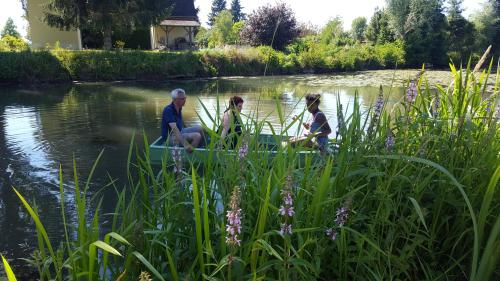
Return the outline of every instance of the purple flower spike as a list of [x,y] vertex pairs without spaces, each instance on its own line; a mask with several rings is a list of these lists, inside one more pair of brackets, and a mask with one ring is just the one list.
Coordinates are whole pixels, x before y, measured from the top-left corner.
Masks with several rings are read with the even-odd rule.
[[433,116],[434,118],[438,117],[439,111],[441,104],[440,98],[438,93],[436,93],[434,101],[432,110]]
[[291,217],[295,214],[293,206],[285,205],[280,207],[279,212],[281,216]]
[[416,85],[414,81],[411,81],[407,90],[407,94],[406,96],[407,102],[412,103],[414,103],[417,97],[418,93]]
[[285,185],[281,191],[282,201],[283,205],[281,205],[278,211],[279,215],[283,217],[283,222],[281,226],[281,230],[278,232],[283,236],[288,234],[292,234],[292,226],[289,220],[293,217],[295,213],[293,203],[293,195],[291,191],[291,187],[293,184],[293,179],[291,175],[288,175],[286,178]]
[[332,241],[335,241],[337,236],[337,231],[335,229],[331,228],[330,228],[326,230],[325,233]]
[[395,141],[392,133],[390,131],[385,141],[385,147],[387,150],[391,150],[393,147],[395,143]]
[[238,157],[240,160],[243,159],[247,156],[248,152],[248,144],[245,142],[243,142],[240,148],[238,153]]
[[282,236],[289,234],[291,235],[292,233],[292,225],[290,224],[285,223],[281,225],[281,228],[279,232]]
[[382,87],[380,87],[380,89],[378,97],[376,102],[374,111],[375,113],[375,117],[376,119],[380,118],[382,111],[384,103],[384,100]]
[[241,234],[241,228],[242,230],[241,221],[242,211],[239,207],[240,193],[239,187],[236,186],[233,191],[231,198],[230,205],[230,209],[226,215],[228,222],[226,226],[226,230],[227,234],[226,239],[226,243],[231,246],[240,246],[241,242],[242,241],[238,239],[238,235]]
[[175,146],[172,152],[172,156],[174,163],[174,167],[173,169],[174,173],[181,173],[182,171],[182,160],[181,149],[179,146]]
[[342,207],[338,209],[337,208],[335,223],[340,227],[342,227],[345,223],[347,219],[348,215],[348,210],[346,207]]
[[345,202],[343,206],[337,209],[336,214],[335,223],[334,227],[333,227],[326,229],[325,233],[331,240],[335,240],[337,236],[338,232],[338,229],[342,228],[345,224],[347,220],[349,213],[349,209],[351,204],[351,200],[350,199]]

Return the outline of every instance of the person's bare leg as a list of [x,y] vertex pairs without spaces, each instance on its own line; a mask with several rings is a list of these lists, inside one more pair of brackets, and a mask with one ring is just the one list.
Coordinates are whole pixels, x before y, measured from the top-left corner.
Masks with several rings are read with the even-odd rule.
[[194,133],[184,133],[182,134],[185,139],[195,148],[199,146],[201,139],[201,134],[197,132],[192,132]]
[[[197,139],[196,146],[193,144],[195,143],[191,144],[196,147],[200,146],[200,145],[202,141],[204,146],[205,145],[204,132],[201,126],[199,125],[195,125],[195,126],[183,128],[181,132],[184,136],[188,135],[192,138],[193,142],[196,138]],[[197,133],[200,136],[196,136]]]
[[199,146],[202,139],[202,135],[199,133],[193,133],[193,140],[191,144],[195,148]]

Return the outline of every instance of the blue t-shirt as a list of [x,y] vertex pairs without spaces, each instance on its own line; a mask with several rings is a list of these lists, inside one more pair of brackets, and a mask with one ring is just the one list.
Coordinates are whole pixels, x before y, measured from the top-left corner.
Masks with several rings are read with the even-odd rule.
[[162,137],[165,141],[167,137],[168,137],[172,130],[168,124],[170,123],[174,123],[175,122],[179,131],[182,131],[183,127],[182,112],[182,108],[178,113],[173,103],[171,103],[165,107],[163,111],[161,128],[162,130]]

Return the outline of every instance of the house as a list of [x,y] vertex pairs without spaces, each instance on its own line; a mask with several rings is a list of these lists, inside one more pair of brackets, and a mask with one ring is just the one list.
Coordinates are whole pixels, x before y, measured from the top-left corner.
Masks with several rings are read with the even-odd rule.
[[[150,49],[187,50],[194,48],[194,37],[197,29],[200,25],[197,14],[197,10],[194,5],[194,0],[172,0],[173,4],[173,10],[170,16],[163,20],[157,25],[150,28],[145,35],[147,37],[149,32],[149,43],[146,38],[146,44],[140,44],[143,48],[150,43]],[[84,41],[88,42],[87,38],[102,40],[99,36],[93,36],[87,32],[76,29],[67,31],[48,26],[43,20],[43,6],[47,4],[47,0],[28,0],[27,13],[32,42],[32,48],[43,48],[47,45],[54,46],[58,41],[62,48],[79,50],[87,46],[94,47],[101,46],[103,44],[95,41],[90,44],[85,43],[86,46],[82,46],[82,32],[85,36]],[[136,49],[136,46],[131,47]]]
[[194,39],[195,33],[200,24],[197,15],[197,9],[195,9],[193,0],[174,0],[174,6],[172,14],[160,23],[159,25],[151,27],[151,45],[152,49],[159,49],[182,50],[190,49],[194,48]]

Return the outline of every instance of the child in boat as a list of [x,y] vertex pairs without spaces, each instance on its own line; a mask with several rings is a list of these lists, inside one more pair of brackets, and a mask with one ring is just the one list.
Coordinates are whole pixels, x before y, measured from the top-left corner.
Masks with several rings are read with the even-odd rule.
[[221,138],[227,147],[228,146],[232,149],[237,146],[238,140],[242,133],[242,122],[240,116],[243,104],[243,99],[238,96],[232,96],[229,101],[229,106],[224,112],[222,120],[222,129]]
[[[313,116],[313,120],[312,123],[303,123],[304,128],[308,131],[304,136],[290,140],[292,145],[296,145],[300,143],[304,146],[309,147],[316,146],[321,152],[325,152],[329,142],[328,136],[331,132],[331,129],[329,125],[326,117],[324,113],[319,109],[320,99],[320,94],[307,94],[305,97],[306,101],[307,109]],[[315,140],[315,143],[311,142],[311,140],[314,136]]]

